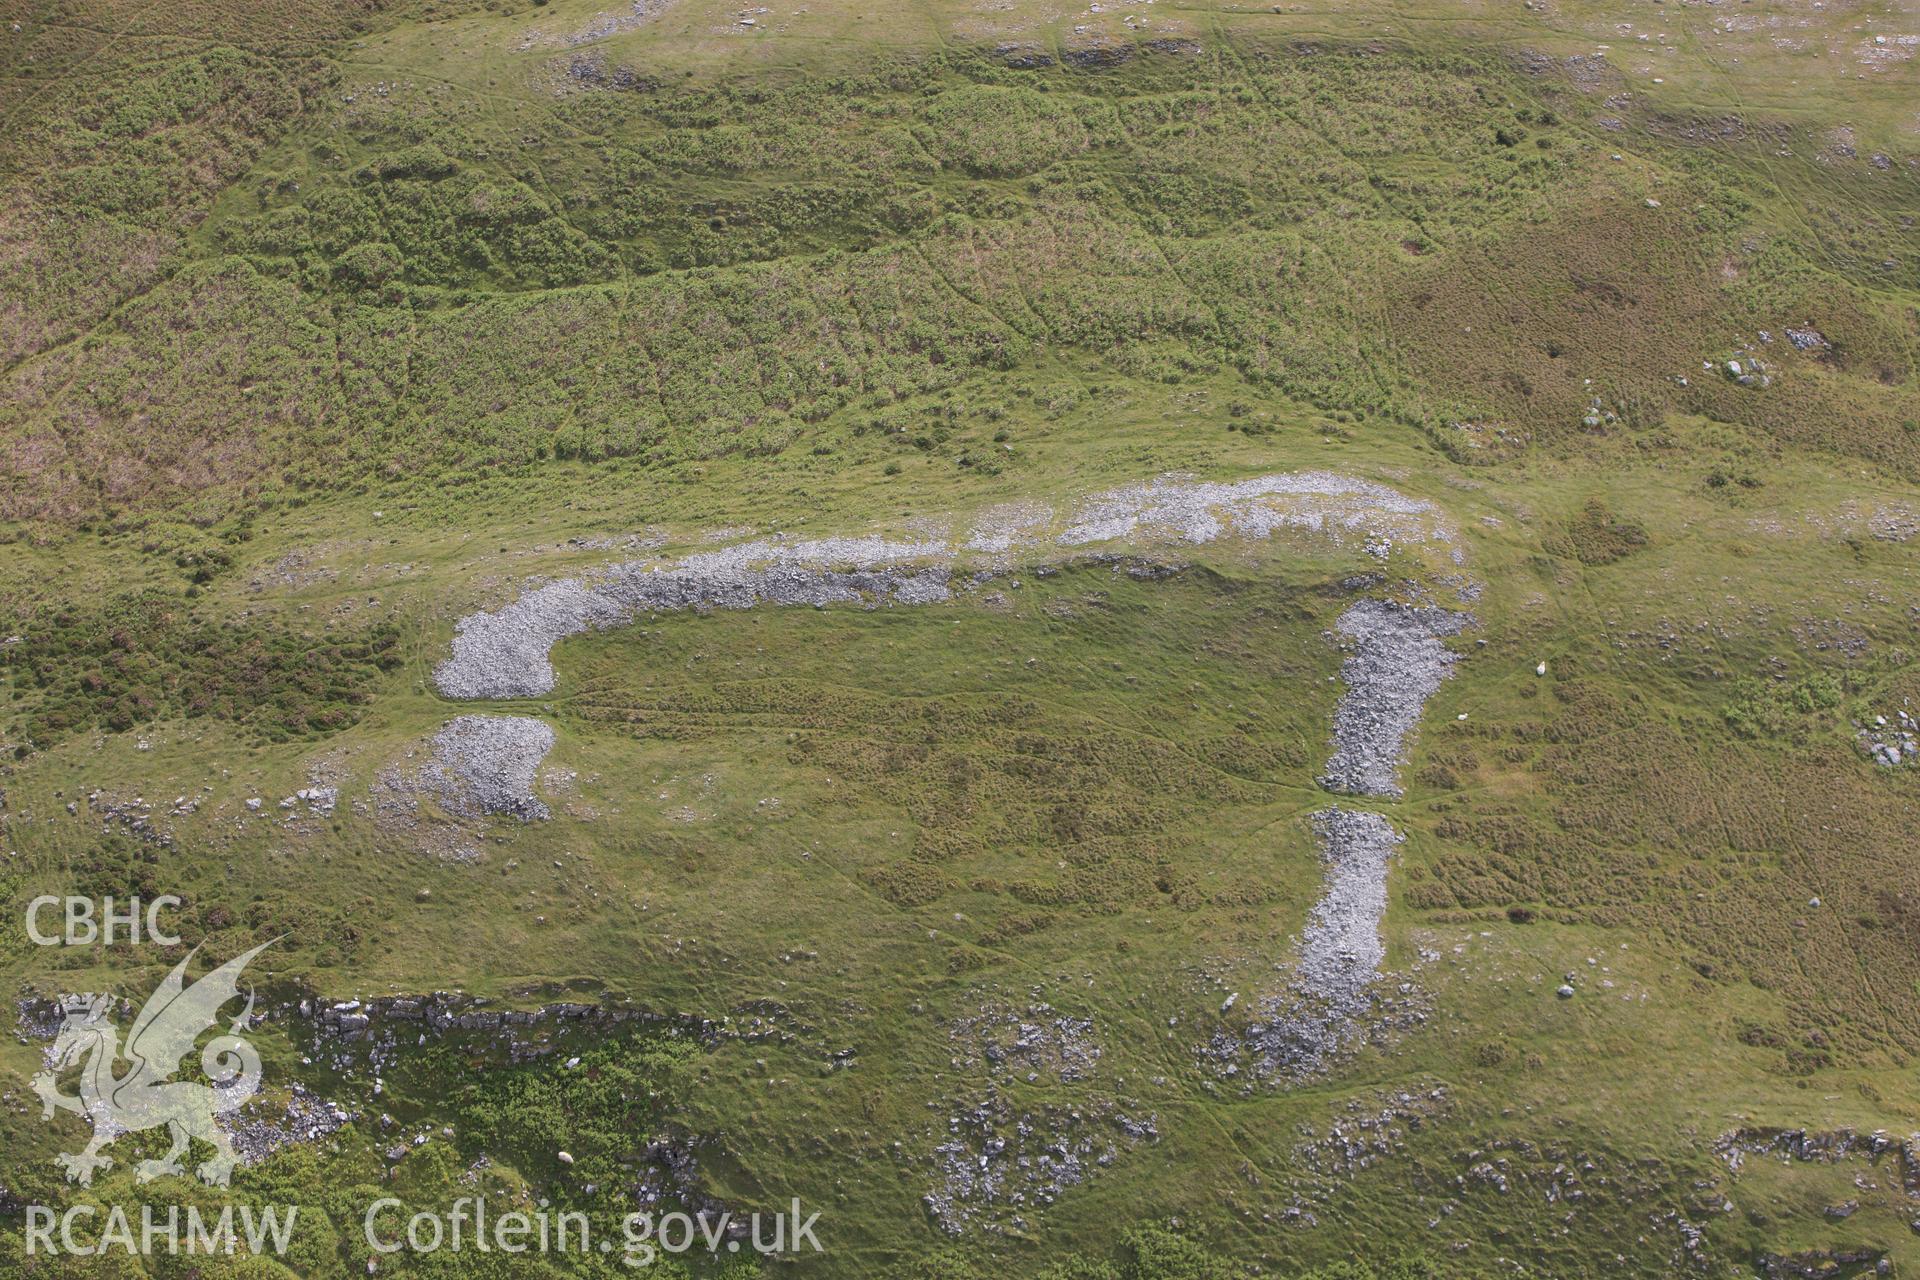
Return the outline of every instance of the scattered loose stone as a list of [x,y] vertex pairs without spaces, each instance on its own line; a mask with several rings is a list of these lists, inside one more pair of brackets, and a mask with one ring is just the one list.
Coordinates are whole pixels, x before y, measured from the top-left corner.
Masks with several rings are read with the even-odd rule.
[[945,1137],[933,1148],[940,1180],[922,1199],[938,1226],[952,1236],[970,1227],[993,1233],[1017,1233],[1028,1229],[1027,1213],[1053,1204],[1065,1190],[1086,1181],[1096,1169],[1114,1162],[1124,1150],[1160,1137],[1155,1117],[1138,1118],[1101,1099],[1078,1105],[1047,1105],[1031,1112],[1018,1111],[998,1086],[991,1086],[976,1100],[963,1103],[947,1118]]
[[554,730],[538,719],[521,716],[466,715],[454,718],[428,739],[378,771],[369,790],[378,827],[390,837],[404,839],[409,846],[457,863],[478,860],[490,815],[509,815],[523,822],[546,820],[551,810],[532,790],[543,759],[554,743]]
[[1856,740],[1862,751],[1878,765],[1888,768],[1914,763],[1920,756],[1920,718],[1903,706],[1893,713],[1892,719],[1883,714],[1874,716],[1867,724],[1856,723]]
[[1298,1080],[1322,1072],[1341,1049],[1364,1033],[1377,1010],[1373,990],[1385,952],[1378,928],[1385,912],[1387,868],[1393,849],[1405,839],[1379,814],[1336,808],[1315,815],[1314,824],[1326,870],[1326,890],[1311,912],[1298,945],[1292,979],[1287,990],[1261,1001],[1251,1022],[1239,1038],[1224,1029],[1216,1035],[1206,1054],[1236,1075],[1241,1057],[1251,1057],[1254,1079]]
[[[550,581],[497,610],[469,615],[458,622],[450,656],[435,669],[435,685],[446,696],[477,699],[538,696],[551,690],[556,679],[548,657],[553,644],[570,635],[623,624],[641,613],[763,605],[923,604],[949,600],[958,553],[944,537],[894,542],[874,536],[789,541],[778,535],[664,562],[629,561],[594,576]],[[1203,544],[1229,534],[1260,539],[1289,527],[1341,540],[1358,535],[1368,553],[1383,558],[1397,544],[1425,542],[1450,546],[1456,562],[1462,554],[1434,506],[1370,481],[1313,471],[1222,484],[1170,477],[1101,494],[1084,503],[1054,542],[1065,548],[1118,540],[1167,539]],[[1042,507],[995,507],[984,514],[962,549],[1000,556],[1020,547],[1039,547],[1051,513]]]
[[1397,776],[1407,738],[1415,729],[1426,702],[1449,675],[1458,657],[1441,642],[1441,637],[1456,634],[1471,623],[1471,616],[1434,607],[1369,599],[1356,602],[1339,618],[1338,631],[1350,641],[1354,651],[1341,670],[1347,687],[1334,712],[1333,753],[1320,780],[1329,790],[1362,796],[1399,797],[1404,793]]
[[518,716],[462,715],[448,722],[432,739],[433,757],[427,772],[435,775],[437,797],[446,808],[459,815],[507,814],[525,821],[543,820],[551,816],[548,807],[532,794],[534,779],[540,764],[556,739],[552,728],[538,719]]
[[342,1129],[355,1117],[350,1111],[315,1094],[299,1083],[294,1083],[277,1115],[271,1112],[271,1101],[259,1095],[236,1111],[215,1111],[215,1121],[226,1131],[244,1165],[256,1166],[284,1147],[321,1141]]
[[1036,997],[1023,1011],[995,998],[985,1001],[978,1014],[956,1020],[950,1030],[957,1050],[950,1063],[957,1071],[985,1066],[990,1076],[1031,1080],[1042,1077],[1065,1083],[1087,1078],[1102,1054],[1092,1019],[1064,1014]]

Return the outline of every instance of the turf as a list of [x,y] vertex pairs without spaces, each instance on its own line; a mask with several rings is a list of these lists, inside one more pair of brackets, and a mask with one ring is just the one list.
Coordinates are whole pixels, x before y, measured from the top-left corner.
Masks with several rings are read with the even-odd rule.
[[[135,1137],[93,1193],[64,1188],[52,1160],[81,1130],[37,1121],[38,1041],[0,1047],[0,1202],[292,1199],[313,1210],[291,1256],[203,1264],[198,1275],[365,1275],[354,1205],[377,1193],[428,1206],[473,1189],[618,1217],[654,1137],[697,1145],[699,1194],[748,1210],[803,1200],[823,1212],[825,1254],[764,1268],[837,1276],[1755,1275],[1785,1256],[1844,1275],[1919,1266],[1898,1155],[1727,1160],[1724,1134],[1920,1131],[1915,773],[1862,754],[1854,728],[1916,697],[1914,507],[1920,503],[1920,185],[1910,21],[1893,6],[1098,5],[627,5],[12,4],[0,64],[0,475],[1,867],[9,921],[39,894],[180,894],[184,940],[222,958],[263,942],[269,1082],[344,1099],[361,1117],[211,1189],[134,1189]],[[1460,531],[1461,565],[1400,550],[1383,565],[1311,537],[1151,550],[1174,574],[1087,560],[930,607],[667,614],[562,643],[550,697],[493,706],[554,724],[543,824],[382,810],[377,785],[457,712],[430,684],[458,616],[644,549],[700,550],[709,532],[901,535],[1002,502],[1053,504],[1171,470],[1224,479],[1313,467],[1354,473],[1436,503]],[[1244,1091],[1200,1051],[1272,989],[1321,885],[1312,831],[1341,655],[1328,633],[1366,570],[1387,590],[1480,584],[1456,673],[1430,704],[1389,818],[1408,836],[1391,873],[1387,965],[1417,1015],[1305,1085]],[[566,1031],[553,1058],[515,1064],[482,1036],[409,1046],[381,1069],[316,1053],[296,1003],[449,989],[523,1008],[566,997],[658,1014],[618,1032]],[[926,1206],[953,1116],[994,1092],[1062,1144],[1148,1114],[1156,1131],[1054,1198],[950,1235]],[[1098,1028],[1099,1066],[1082,1078],[991,1078],[954,1032],[984,1007],[1040,1002]],[[0,941],[8,994],[150,990],[178,951],[35,947],[10,926]],[[378,1274],[613,1276],[618,1260],[380,1259]],[[185,1275],[176,1262],[27,1259],[17,1212],[0,1247],[20,1275]],[[338,777],[344,801],[325,817],[279,799]],[[113,815],[148,800],[165,844]]]

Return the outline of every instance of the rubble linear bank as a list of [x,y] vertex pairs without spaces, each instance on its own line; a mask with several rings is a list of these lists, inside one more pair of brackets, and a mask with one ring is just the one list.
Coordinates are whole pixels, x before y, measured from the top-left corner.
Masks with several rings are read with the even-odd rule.
[[871,607],[933,603],[950,599],[956,572],[1041,564],[1058,550],[1106,545],[1141,548],[1169,543],[1206,544],[1228,536],[1262,540],[1283,529],[1310,532],[1382,560],[1396,544],[1438,546],[1460,559],[1453,533],[1434,505],[1373,482],[1324,472],[1302,472],[1224,483],[1168,477],[1095,495],[1079,504],[1061,525],[1042,504],[1013,504],[984,511],[959,546],[944,536],[893,541],[879,536],[757,539],[672,560],[635,560],[538,586],[500,608],[459,619],[450,654],[434,671],[434,684],[444,696],[463,699],[526,698],[548,694],[556,683],[549,652],[561,638],[620,625],[647,613],[694,609],[863,603]]

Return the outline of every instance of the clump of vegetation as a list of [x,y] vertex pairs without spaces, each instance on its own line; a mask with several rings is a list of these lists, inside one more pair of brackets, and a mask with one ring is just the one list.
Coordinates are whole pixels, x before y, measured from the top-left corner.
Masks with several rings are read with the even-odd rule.
[[1647,531],[1639,521],[1617,516],[1603,498],[1596,497],[1587,501],[1576,516],[1564,524],[1558,534],[1545,540],[1548,549],[1558,554],[1569,555],[1585,565],[1599,566],[1613,563],[1644,547],[1648,541]]
[[1737,683],[1724,709],[1725,721],[1738,733],[1747,738],[1773,737],[1785,733],[1805,717],[1838,708],[1844,696],[1844,687],[1839,675],[1829,672],[1817,672],[1793,683],[1747,678]]
[[450,1046],[409,1063],[408,1075],[445,1104],[470,1150],[510,1159],[524,1172],[551,1175],[561,1171],[554,1154],[563,1150],[573,1157],[572,1176],[609,1187],[621,1180],[623,1163],[634,1157],[637,1135],[649,1134],[673,1105],[685,1099],[688,1066],[698,1055],[699,1045],[690,1038],[656,1031],[601,1039],[578,1050],[579,1066],[557,1072],[547,1064],[502,1065]]
[[34,746],[44,746],[89,727],[119,732],[161,718],[207,716],[237,724],[270,741],[338,730],[356,721],[377,680],[400,664],[399,629],[386,622],[357,635],[304,635],[265,624],[215,624],[193,618],[181,599],[156,592],[111,599],[103,604],[46,609],[10,627],[20,638],[0,652],[16,701],[26,705],[19,735]]
[[1089,146],[1094,136],[1089,120],[1115,141],[1117,121],[1096,103],[1040,93],[1028,88],[1003,88],[980,85],[962,87],[940,94],[923,113],[924,126],[916,136],[945,162],[976,176],[1005,177],[1034,173]]

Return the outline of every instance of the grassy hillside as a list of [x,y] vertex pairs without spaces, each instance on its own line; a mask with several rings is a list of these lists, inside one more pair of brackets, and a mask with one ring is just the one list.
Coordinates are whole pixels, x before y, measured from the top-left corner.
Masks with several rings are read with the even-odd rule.
[[[497,4],[8,4],[0,64],[0,749],[0,974],[20,1021],[0,1052],[0,1255],[23,1276],[185,1276],[186,1261],[26,1257],[26,1203],[300,1203],[292,1253],[193,1264],[212,1275],[616,1276],[620,1257],[372,1256],[358,1229],[365,1202],[559,1204],[613,1230],[635,1206],[820,1209],[821,1256],[663,1260],[698,1275],[1184,1277],[1867,1275],[1920,1267],[1920,1092],[1920,771],[1872,756],[1920,694],[1920,123],[1914,22],[1892,5],[899,5]],[[1172,472],[1225,481],[1298,470],[1356,475],[1430,504],[1455,534],[1447,550],[1299,530],[1199,545],[1143,535],[1114,554],[1018,552],[928,607],[652,611],[557,645],[552,693],[469,705],[435,688],[458,619],[618,561],[691,556],[750,537],[960,537],[989,511],[1057,522],[1090,494]],[[267,1113],[289,1123],[317,1098],[342,1114],[239,1171],[230,1190],[131,1175],[165,1140],[129,1135],[91,1190],[61,1179],[83,1121],[38,1119],[47,998],[92,990],[140,1001],[191,946],[221,960],[273,939],[258,963]],[[1376,1020],[1327,1072],[1257,1082],[1217,1050],[1253,1035],[1323,891],[1320,782],[1344,677],[1336,620],[1369,595],[1442,603],[1472,615],[1401,769],[1405,796],[1339,799],[1395,827]],[[462,712],[537,718],[556,734],[534,780],[543,821],[479,813],[433,775],[436,733]],[[19,926],[34,896],[179,895],[181,947],[37,947]],[[343,1041],[317,1009],[442,991],[537,1015],[528,1023]]]

